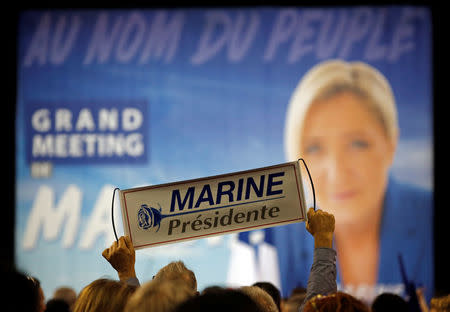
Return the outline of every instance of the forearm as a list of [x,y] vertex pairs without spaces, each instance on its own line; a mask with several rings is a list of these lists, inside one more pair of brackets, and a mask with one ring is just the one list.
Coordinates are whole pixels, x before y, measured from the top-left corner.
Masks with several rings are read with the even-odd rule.
[[337,291],[336,274],[336,252],[334,249],[326,247],[320,247],[314,249],[314,257],[307,285],[307,291],[306,296],[299,310],[301,312],[303,309],[305,303],[310,299],[319,294],[326,295]]
[[314,244],[315,249],[320,248],[332,248],[333,236],[333,232],[322,232],[314,235]]
[[134,268],[134,267],[132,268],[128,268],[127,270],[123,270],[119,271],[118,269],[118,274],[120,281],[126,281],[133,278],[136,278],[136,274]]

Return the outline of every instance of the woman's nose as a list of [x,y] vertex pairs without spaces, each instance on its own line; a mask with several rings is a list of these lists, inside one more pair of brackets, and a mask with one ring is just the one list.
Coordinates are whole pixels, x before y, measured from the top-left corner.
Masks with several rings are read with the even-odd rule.
[[325,168],[329,182],[336,184],[346,183],[350,177],[350,174],[352,165],[350,160],[343,151],[336,152],[330,153],[326,160],[326,164]]

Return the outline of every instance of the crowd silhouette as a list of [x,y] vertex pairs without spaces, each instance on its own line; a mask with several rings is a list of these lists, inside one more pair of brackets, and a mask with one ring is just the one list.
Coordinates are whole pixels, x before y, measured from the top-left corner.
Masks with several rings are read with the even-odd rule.
[[424,297],[418,289],[414,306],[407,298],[391,293],[383,293],[377,296],[372,303],[368,303],[350,294],[337,289],[336,276],[336,252],[333,248],[333,237],[335,222],[333,214],[309,208],[306,228],[314,239],[314,257],[306,289],[300,287],[293,290],[289,297],[282,298],[279,290],[270,282],[262,281],[249,285],[231,288],[214,285],[209,286],[199,292],[195,272],[186,267],[183,261],[173,261],[164,266],[150,279],[141,284],[135,273],[135,251],[130,239],[123,235],[101,254],[117,272],[119,280],[104,278],[97,279],[88,284],[77,295],[74,289],[65,286],[56,289],[52,297],[46,302],[39,279],[15,270],[3,270],[2,275],[6,276],[7,288],[5,293],[6,311],[53,312],[169,312],[212,311],[279,312],[352,311],[356,312],[405,311],[418,311],[425,312],[450,311],[450,295],[433,298],[429,303],[425,302]]

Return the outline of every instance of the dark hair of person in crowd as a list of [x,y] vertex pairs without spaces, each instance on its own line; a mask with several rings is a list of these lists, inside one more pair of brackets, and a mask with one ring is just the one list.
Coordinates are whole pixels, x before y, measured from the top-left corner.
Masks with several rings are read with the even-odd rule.
[[252,285],[255,286],[262,288],[264,290],[271,296],[275,303],[278,309],[278,311],[281,311],[281,294],[278,288],[273,284],[269,282],[265,281],[260,281],[262,282],[257,282]]
[[52,299],[56,299],[65,301],[68,305],[71,312],[73,309],[77,296],[76,290],[71,287],[67,286],[62,286],[55,289]]
[[104,311],[113,312],[122,312],[124,309],[129,297],[134,293],[137,288],[136,286],[132,286],[123,282],[102,278],[92,282],[83,288],[78,297],[74,307],[74,312],[106,312]]
[[46,307],[45,302],[45,298],[43,290],[39,279],[33,276],[27,276],[28,279],[32,281],[34,285],[38,292],[38,311],[43,312],[45,311]]
[[369,307],[360,300],[353,296],[347,293],[339,291],[325,296],[319,295],[312,298],[306,303],[304,307],[303,312],[370,312]]
[[220,292],[224,290],[225,289],[221,286],[217,285],[211,285],[206,287],[202,290],[201,294],[212,293]]
[[65,301],[61,299],[51,299],[47,301],[46,308],[45,312],[71,312],[69,304]]
[[217,289],[212,292],[208,292],[192,297],[178,306],[175,312],[231,312],[229,311],[238,312],[261,312],[261,311],[257,304],[247,295],[240,291],[232,289],[217,290]]
[[304,295],[306,294],[307,290],[305,287],[301,286],[298,286],[293,289],[292,290],[290,296],[299,295],[299,294]]
[[291,296],[284,300],[283,311],[284,312],[297,312],[302,304],[306,296],[306,292],[302,293],[298,292],[291,295]]
[[377,296],[372,303],[371,307],[373,312],[406,312],[409,310],[407,301],[400,296],[396,294],[392,293],[382,293]]
[[2,276],[7,286],[2,293],[3,299],[2,310],[8,311],[27,312],[37,312],[41,311],[41,295],[39,289],[40,286],[36,283],[37,280],[13,269],[9,270],[2,270]]

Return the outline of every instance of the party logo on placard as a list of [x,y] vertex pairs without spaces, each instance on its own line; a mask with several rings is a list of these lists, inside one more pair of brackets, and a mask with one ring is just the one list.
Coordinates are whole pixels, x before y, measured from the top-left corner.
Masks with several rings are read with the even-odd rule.
[[161,221],[164,216],[161,213],[162,209],[160,205],[158,203],[159,207],[159,210],[153,207],[148,207],[148,205],[146,204],[142,204],[140,209],[139,209],[137,217],[138,217],[138,224],[140,228],[144,230],[148,230],[153,228],[157,228],[155,232],[158,232],[160,228]]

